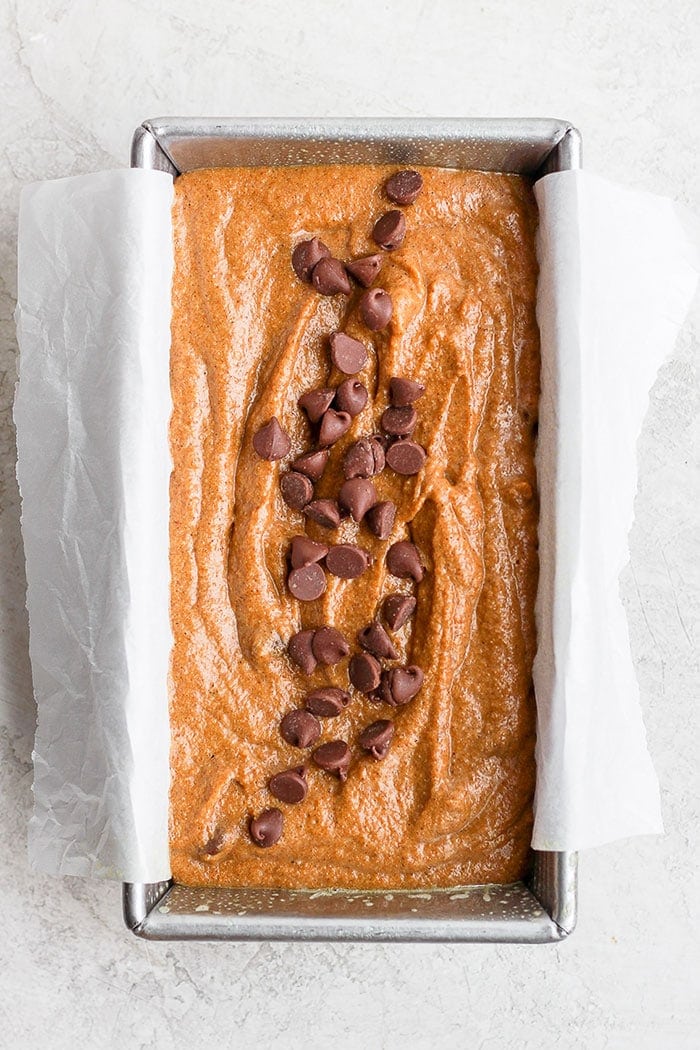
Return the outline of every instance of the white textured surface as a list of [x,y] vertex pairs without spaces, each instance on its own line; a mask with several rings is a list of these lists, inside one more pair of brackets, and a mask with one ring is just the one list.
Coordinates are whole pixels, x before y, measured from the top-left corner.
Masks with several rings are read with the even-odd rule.
[[121,929],[119,887],[39,877],[27,871],[25,832],[29,803],[32,712],[10,407],[14,385],[15,228],[20,184],[125,163],[132,129],[144,117],[167,113],[253,115],[548,115],[568,118],[583,130],[586,167],[635,186],[671,194],[700,211],[700,15],[696,1],[542,0],[533,3],[385,2],[328,3],[166,0],[0,0],[0,82],[3,100],[0,165],[0,478],[2,486],[0,521],[2,753],[0,757],[4,934],[0,951],[0,1047],[103,1048],[295,1047],[307,1046],[512,1050],[557,1047],[591,1050],[683,1050],[700,1044],[700,1012],[695,975],[700,964],[698,804],[698,642],[700,615],[698,527],[698,307],[655,386],[640,446],[641,472],[630,564],[622,579],[651,749],[662,783],[666,837],[642,839],[596,850],[581,859],[580,928],[560,947],[145,945]]

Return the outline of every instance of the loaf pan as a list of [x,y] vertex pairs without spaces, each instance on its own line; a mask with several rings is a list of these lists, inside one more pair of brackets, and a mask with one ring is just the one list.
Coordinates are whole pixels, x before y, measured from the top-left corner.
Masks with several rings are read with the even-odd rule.
[[[531,877],[523,883],[432,890],[356,891],[192,888],[169,882],[123,885],[123,908],[126,925],[138,936],[152,940],[287,940],[553,943],[565,938],[575,926],[577,897],[577,853],[534,851]],[[144,122],[135,132],[132,144],[131,166],[166,171],[174,176],[193,169],[223,166],[282,166],[338,163],[420,165],[526,174],[536,179],[550,172],[579,168],[581,161],[581,139],[578,131],[565,121],[550,119],[447,119],[315,120],[161,118]]]

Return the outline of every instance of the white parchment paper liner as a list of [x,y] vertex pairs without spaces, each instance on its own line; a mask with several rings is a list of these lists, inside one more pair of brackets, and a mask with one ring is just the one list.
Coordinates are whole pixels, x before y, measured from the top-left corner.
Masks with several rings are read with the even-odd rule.
[[[162,173],[134,169],[34,185],[24,191],[20,217],[18,332],[20,344],[20,379],[15,411],[28,583],[32,662],[39,717],[35,751],[35,812],[30,824],[30,853],[33,866],[47,872],[108,877],[129,881],[158,881],[170,875],[167,838],[169,736],[166,683],[171,639],[168,613],[169,335],[172,258],[171,177]],[[627,542],[636,485],[636,443],[654,375],[676,336],[692,297],[699,264],[693,222],[669,201],[620,188],[588,174],[570,172],[547,176],[535,187],[541,214],[538,314],[544,348],[539,453],[542,576],[538,604],[540,646],[535,668],[538,703],[538,773],[534,846],[540,849],[579,849],[623,836],[661,830],[658,787],[648,754],[617,577],[628,558]]]
[[15,407],[23,534],[27,566],[30,651],[38,715],[34,757],[34,810],[29,829],[30,860],[42,872],[153,882],[169,876],[168,827],[169,743],[167,681],[171,637],[168,612],[169,363],[172,257],[172,178],[162,173],[136,170],[108,172],[29,186],[23,193],[20,214],[17,324],[20,348],[20,375]]
[[544,850],[577,850],[637,834],[662,831],[658,782],[648,753],[624,609],[619,595],[619,575],[629,559],[628,541],[637,482],[636,446],[657,369],[671,350],[698,283],[700,237],[696,219],[669,199],[623,188],[591,174],[573,170],[544,177],[534,187],[540,212],[538,249],[541,267],[537,307],[542,343],[542,390],[537,464],[540,493],[540,583],[537,602],[538,652],[533,670],[538,706],[537,779],[533,847]]

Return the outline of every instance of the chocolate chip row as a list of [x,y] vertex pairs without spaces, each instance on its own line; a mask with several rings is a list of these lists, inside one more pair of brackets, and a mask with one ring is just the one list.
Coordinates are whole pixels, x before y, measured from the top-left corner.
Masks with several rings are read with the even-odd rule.
[[[306,776],[307,767],[303,765],[273,774],[268,783],[270,793],[278,800],[286,804],[298,804],[306,798],[308,791]],[[351,760],[351,750],[344,740],[332,740],[318,746],[312,753],[312,761],[322,770],[336,776],[342,781],[346,781]],[[257,817],[250,818],[249,832],[252,842],[263,848],[274,846],[282,836],[284,821],[283,813],[278,807],[264,809]],[[386,718],[369,724],[358,736],[358,745],[375,760],[382,760],[387,754],[394,735],[394,723]],[[285,718],[289,719],[292,715],[303,716],[309,712],[291,712]],[[297,735],[296,740],[303,739]]]
[[[357,522],[379,503],[375,488],[366,479],[379,475],[387,465],[396,473],[407,476],[418,473],[428,458],[424,448],[410,439],[419,418],[413,402],[421,397],[425,389],[422,384],[400,377],[390,379],[390,405],[381,416],[382,433],[359,438],[344,453],[343,471],[346,481],[337,500],[314,500],[314,486],[323,476],[330,454],[330,446],[346,433],[355,417],[367,403],[367,390],[360,381],[348,381],[350,385],[341,384],[337,391],[325,388],[309,391],[298,400],[311,422],[319,424],[318,443],[322,447],[300,454],[280,477],[280,492],[286,504],[327,528],[338,528],[342,510],[348,511]],[[291,440],[276,418],[272,419],[254,434],[253,445],[259,456],[272,461],[286,457],[291,449]],[[388,502],[368,518],[368,527],[381,539],[387,538],[392,526],[396,506]],[[339,395],[345,408],[331,407],[339,404]]]
[[[369,552],[355,544],[346,543],[327,546],[316,542],[305,536],[293,537],[289,555],[290,570],[287,579],[289,592],[300,601],[315,601],[328,589],[322,563],[331,575],[348,580],[356,579],[366,571],[373,559]],[[398,541],[387,550],[385,561],[389,573],[398,578],[412,578],[417,582],[421,581],[425,571],[415,545],[407,541]]]
[[[346,450],[343,460],[344,482],[336,499],[314,499],[314,485],[322,478],[333,445],[348,431],[369,400],[366,386],[356,377],[369,360],[366,344],[338,330],[328,337],[332,365],[347,378],[335,388],[321,388],[305,392],[297,401],[316,431],[317,448],[297,456],[280,478],[280,492],[286,504],[325,528],[336,529],[344,515],[365,524],[381,541],[390,537],[397,511],[394,502],[380,500],[372,479],[388,467],[400,475],[418,474],[426,459],[425,450],[411,439],[418,419],[414,403],[424,394],[424,385],[400,376],[390,380],[390,405],[381,416],[381,433],[360,438]],[[291,256],[295,274],[323,295],[351,295],[351,278],[366,289],[358,303],[359,314],[369,331],[378,332],[389,326],[394,306],[387,290],[371,287],[381,270],[385,258],[380,252],[342,263],[317,236],[297,244]],[[357,634],[361,651],[351,658],[347,673],[354,688],[372,701],[398,707],[409,702],[420,690],[424,673],[416,665],[382,668],[380,659],[396,660],[399,656],[383,624],[375,619]],[[301,601],[316,600],[327,588],[322,562],[329,573],[350,580],[364,572],[371,560],[368,552],[353,544],[325,545],[305,536],[295,536],[290,546],[288,588]],[[321,732],[320,719],[336,718],[353,700],[349,691],[326,685],[307,693],[303,708],[287,712],[280,723],[280,734],[289,745],[307,750],[318,742]],[[308,676],[319,666],[332,666],[350,654],[350,645],[339,630],[327,625],[295,633],[288,643],[288,657]],[[273,797],[285,804],[300,804],[307,796],[306,764],[272,774],[267,786]],[[351,750],[344,740],[332,740],[315,747],[311,756],[315,766],[345,781],[351,761]],[[252,438],[256,453],[267,460],[284,459],[291,451],[291,440],[274,416]],[[387,570],[398,578],[422,579],[425,571],[416,546],[403,541],[393,544],[386,553]],[[383,251],[394,251],[403,244],[407,224],[401,210],[386,211],[374,224],[371,237]],[[396,730],[392,719],[380,719],[363,728],[356,743],[376,761],[386,757]],[[262,847],[272,846],[282,837],[284,818],[279,808],[269,808],[250,820],[249,831],[252,842]],[[384,191],[394,204],[412,204],[422,190],[422,177],[415,171],[400,171],[387,180]],[[399,630],[416,611],[416,598],[394,593],[386,598],[381,611],[391,631]]]

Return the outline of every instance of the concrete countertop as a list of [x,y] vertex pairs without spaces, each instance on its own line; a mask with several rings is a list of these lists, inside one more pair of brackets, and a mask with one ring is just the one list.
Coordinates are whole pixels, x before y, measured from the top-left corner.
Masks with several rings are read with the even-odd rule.
[[639,448],[640,474],[630,562],[621,579],[652,755],[662,783],[666,835],[619,843],[587,853],[581,859],[579,927],[561,946],[163,945],[140,943],[121,926],[119,886],[37,876],[28,871],[24,831],[30,806],[32,706],[11,408],[15,379],[16,226],[19,189],[25,182],[126,165],[132,129],[144,118],[161,114],[316,116],[555,116],[568,119],[584,132],[585,167],[629,185],[669,194],[700,212],[700,14],[695,0],[650,0],[645,5],[601,0],[496,0],[489,4],[360,1],[350,5],[280,0],[257,5],[238,0],[109,0],[5,0],[0,6],[0,73],[4,102],[0,144],[0,580],[0,755],[4,934],[0,951],[0,1046],[17,1049],[260,1047],[408,1048],[678,1050],[700,1046],[700,1009],[695,977],[700,965],[698,790],[699,485],[698,304],[655,385]]

